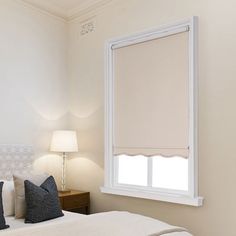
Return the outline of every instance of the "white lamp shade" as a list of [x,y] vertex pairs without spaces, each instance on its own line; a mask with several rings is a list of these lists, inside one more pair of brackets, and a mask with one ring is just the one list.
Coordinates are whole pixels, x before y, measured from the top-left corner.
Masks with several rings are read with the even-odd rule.
[[53,134],[51,143],[50,150],[54,152],[77,152],[78,150],[77,136],[76,131],[68,130],[56,130],[58,131],[54,131]]

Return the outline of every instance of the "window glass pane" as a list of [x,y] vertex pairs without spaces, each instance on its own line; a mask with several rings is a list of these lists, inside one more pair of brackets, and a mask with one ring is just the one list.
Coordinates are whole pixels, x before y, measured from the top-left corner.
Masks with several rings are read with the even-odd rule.
[[120,155],[115,158],[118,158],[118,183],[122,184],[126,184],[143,186],[147,186],[147,166],[148,160],[147,162],[147,157],[141,156],[134,156]]
[[167,158],[159,156],[155,156],[157,157],[153,157],[153,178],[152,183],[153,187],[163,188],[170,189],[187,191],[188,189],[188,159],[187,159],[180,157],[175,157]]

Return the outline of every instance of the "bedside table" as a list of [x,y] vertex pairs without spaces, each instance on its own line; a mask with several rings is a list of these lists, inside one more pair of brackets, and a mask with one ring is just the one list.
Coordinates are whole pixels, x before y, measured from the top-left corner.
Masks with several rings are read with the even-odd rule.
[[60,192],[58,193],[61,206],[63,210],[75,212],[83,214],[89,214],[90,209],[90,193],[88,192],[79,191],[75,190],[71,190],[71,192],[67,192],[63,193]]

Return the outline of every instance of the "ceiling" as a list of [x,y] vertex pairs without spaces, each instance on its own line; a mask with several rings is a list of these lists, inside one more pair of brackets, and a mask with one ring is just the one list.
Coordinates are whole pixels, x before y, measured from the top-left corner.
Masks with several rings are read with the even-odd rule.
[[48,12],[55,15],[63,18],[67,20],[69,20],[77,16],[81,13],[92,8],[98,7],[112,0],[22,0],[24,3],[29,4],[40,9]]

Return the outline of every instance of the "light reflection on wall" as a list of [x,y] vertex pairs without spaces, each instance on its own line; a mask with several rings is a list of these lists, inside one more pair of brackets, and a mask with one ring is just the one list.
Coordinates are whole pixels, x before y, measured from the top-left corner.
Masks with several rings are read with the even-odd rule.
[[34,162],[34,168],[37,170],[47,173],[55,178],[56,181],[58,186],[60,187],[61,180],[62,162],[62,156],[53,154],[48,154],[37,158]]

